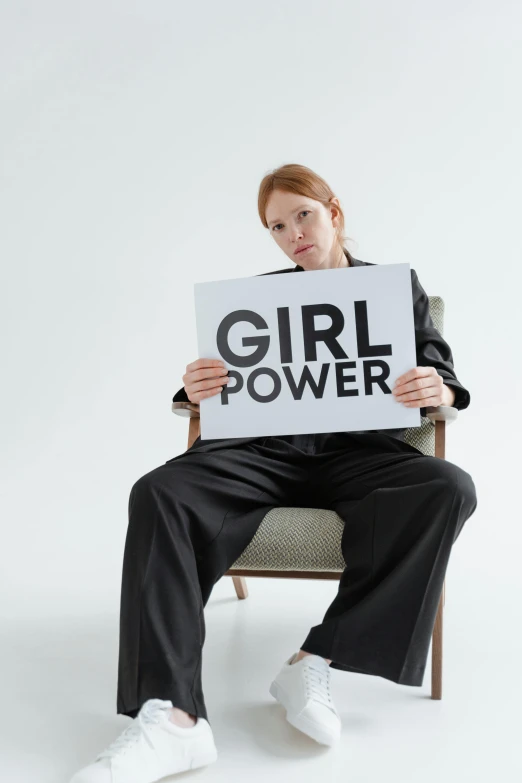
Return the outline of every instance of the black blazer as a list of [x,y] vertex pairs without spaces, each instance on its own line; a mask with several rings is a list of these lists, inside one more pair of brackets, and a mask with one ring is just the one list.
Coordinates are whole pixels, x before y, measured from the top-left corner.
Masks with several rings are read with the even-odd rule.
[[[470,403],[470,393],[456,377],[451,348],[435,327],[429,312],[429,298],[420,283],[414,269],[410,268],[411,274],[416,350],[417,366],[433,366],[442,377],[445,384],[452,387],[455,392],[455,399],[452,407],[461,410],[467,408]],[[208,439],[203,441],[198,437],[191,448],[204,448],[198,444],[215,444],[217,448],[237,443],[253,441],[256,437],[222,439]],[[393,437],[404,442],[405,428],[358,431],[348,434],[376,433]],[[356,266],[368,266],[373,264],[355,258],[344,248],[345,255],[352,267],[346,267],[346,271]],[[286,268],[256,275],[290,273],[304,271],[303,267],[297,265],[292,268]],[[173,397],[172,401],[189,401],[183,386]],[[426,415],[426,408],[420,408],[421,417]],[[203,447],[207,450],[213,446]]]

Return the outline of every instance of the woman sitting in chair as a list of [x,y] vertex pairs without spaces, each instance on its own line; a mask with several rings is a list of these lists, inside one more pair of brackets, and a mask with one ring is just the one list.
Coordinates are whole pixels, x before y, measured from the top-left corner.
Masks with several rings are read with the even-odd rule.
[[[270,692],[285,708],[288,721],[318,742],[329,746],[340,737],[340,719],[330,693],[330,668],[380,676],[402,685],[422,686],[431,637],[452,545],[478,504],[472,476],[448,460],[426,455],[404,441],[404,429],[366,431],[207,440],[197,437],[189,449],[139,478],[131,488],[122,580],[117,712],[136,719],[95,761],[76,774],[70,783],[110,783],[129,780],[144,783],[216,761],[217,753],[203,695],[201,673],[205,630],[204,609],[214,585],[242,554],[270,509],[287,506],[332,509],[343,519],[342,552],[347,565],[340,578],[339,591],[319,624],[313,626],[270,684]],[[293,266],[265,274],[302,272],[367,265],[346,251],[342,208],[325,181],[307,167],[291,164],[267,174],[260,184],[258,204],[261,221]],[[443,406],[465,409],[471,396],[455,376],[451,349],[432,323],[427,295],[411,269],[417,364],[399,378],[392,393],[401,404],[422,409]],[[182,388],[173,398],[197,406],[201,400],[220,393],[229,379],[223,363],[201,357],[187,366]]]

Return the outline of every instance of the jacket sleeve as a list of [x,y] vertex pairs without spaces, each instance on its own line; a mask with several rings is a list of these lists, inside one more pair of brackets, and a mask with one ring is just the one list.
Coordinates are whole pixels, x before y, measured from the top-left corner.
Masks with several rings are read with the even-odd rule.
[[[470,393],[456,377],[452,352],[449,345],[435,327],[429,311],[429,298],[420,283],[414,269],[410,269],[411,273],[416,346],[417,366],[433,366],[444,380],[445,384],[452,387],[455,392],[455,399],[452,407],[461,410],[467,408],[470,403]],[[421,417],[426,415],[426,408],[420,408]]]
[[172,402],[176,402],[181,401],[189,402],[189,400],[184,387],[183,387],[177,391],[172,399]]

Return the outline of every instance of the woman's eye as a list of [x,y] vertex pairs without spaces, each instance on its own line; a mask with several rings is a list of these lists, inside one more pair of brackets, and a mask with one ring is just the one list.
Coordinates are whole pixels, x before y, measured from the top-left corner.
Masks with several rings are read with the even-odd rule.
[[[304,210],[299,213],[301,216],[302,214],[307,213],[307,214],[311,211],[307,210]],[[278,224],[273,226],[273,230],[277,229],[277,227],[282,225],[283,224]]]

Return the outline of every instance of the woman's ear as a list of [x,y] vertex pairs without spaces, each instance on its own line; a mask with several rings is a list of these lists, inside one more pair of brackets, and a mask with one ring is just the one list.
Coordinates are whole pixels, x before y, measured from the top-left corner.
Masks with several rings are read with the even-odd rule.
[[333,225],[335,226],[337,218],[339,217],[340,211],[337,207],[339,206],[339,199],[336,197],[332,197],[328,202],[333,205],[333,210],[331,207],[330,210]]

